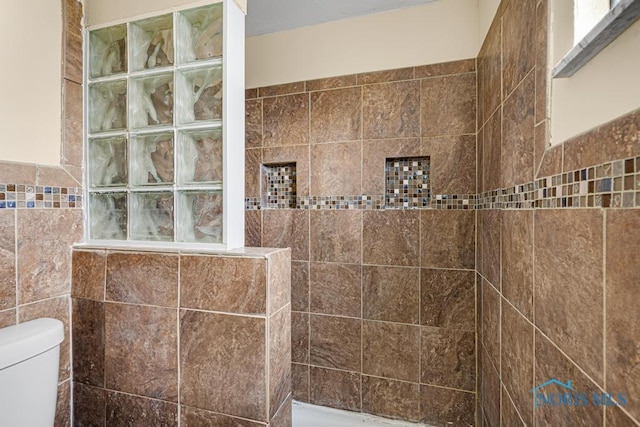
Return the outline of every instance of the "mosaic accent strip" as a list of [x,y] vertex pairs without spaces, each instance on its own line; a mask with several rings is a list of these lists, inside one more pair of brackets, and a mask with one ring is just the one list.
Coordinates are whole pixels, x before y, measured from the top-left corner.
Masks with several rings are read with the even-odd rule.
[[13,184],[0,184],[0,209],[48,208],[82,208],[82,189],[78,187],[38,186],[33,185]]
[[270,209],[287,208],[295,208],[297,203],[296,196],[296,163],[286,163],[288,164],[261,165],[263,188],[264,206]]
[[430,184],[429,175],[430,164],[429,157],[416,157],[414,158],[404,158],[386,159],[385,172],[385,206],[389,208],[417,208],[429,206],[430,196]]

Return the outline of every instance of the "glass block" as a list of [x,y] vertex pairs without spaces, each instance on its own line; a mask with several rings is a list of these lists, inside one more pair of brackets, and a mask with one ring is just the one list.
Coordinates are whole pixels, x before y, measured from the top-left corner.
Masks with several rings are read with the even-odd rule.
[[180,242],[222,243],[223,231],[223,200],[222,191],[215,191],[213,192],[181,192],[178,197],[178,211],[180,214],[180,220],[178,223],[178,238]]
[[177,45],[179,63],[185,63],[205,59],[218,57],[222,56],[223,23],[222,10],[222,3],[219,3],[181,12],[178,15],[178,47]]
[[126,193],[92,193],[89,197],[90,221],[90,233],[91,239],[110,240],[125,240],[127,237],[127,198]]
[[174,222],[173,209],[173,193],[169,192],[146,192],[142,193],[131,193],[130,208],[130,237],[134,240],[173,241]]
[[213,129],[209,130],[203,130],[181,131],[178,136],[179,140],[179,184],[198,184],[202,183],[215,184],[221,184],[223,175],[223,163],[222,156],[223,152],[222,139],[222,132],[218,129]]
[[118,130],[124,130],[127,126],[127,120],[126,81],[121,80],[110,82],[89,85],[89,131],[93,133],[98,132]]
[[121,186],[127,184],[127,140],[123,137],[113,137],[109,138],[97,138],[89,140],[89,179],[91,187],[98,187]]
[[131,182],[135,185],[155,185],[170,184],[174,182],[174,143],[173,132],[166,132],[158,134],[140,135],[132,137],[131,141],[132,145],[131,162]]
[[132,52],[132,71],[137,71],[173,65],[174,61],[173,34],[173,24],[172,15],[164,15],[134,22],[130,26],[130,41]]
[[167,73],[148,77],[131,79],[131,91],[129,103],[129,107],[131,111],[132,128],[141,128],[159,125],[171,125],[173,122],[173,108],[174,102],[173,73]]
[[212,120],[219,120],[222,116],[222,71],[221,66],[190,70],[179,71],[176,82],[179,102],[177,109],[178,119],[181,124]]
[[90,48],[89,67],[90,77],[94,78],[107,76],[119,73],[127,72],[127,48],[126,43],[127,39],[126,24],[113,26],[96,30],[90,32]]

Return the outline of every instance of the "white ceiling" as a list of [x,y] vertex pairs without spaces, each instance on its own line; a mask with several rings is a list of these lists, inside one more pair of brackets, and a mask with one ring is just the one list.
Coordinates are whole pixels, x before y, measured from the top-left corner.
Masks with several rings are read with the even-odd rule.
[[246,20],[246,36],[248,37],[302,27],[337,20],[395,9],[399,9],[432,2],[438,0],[248,0],[248,12]]

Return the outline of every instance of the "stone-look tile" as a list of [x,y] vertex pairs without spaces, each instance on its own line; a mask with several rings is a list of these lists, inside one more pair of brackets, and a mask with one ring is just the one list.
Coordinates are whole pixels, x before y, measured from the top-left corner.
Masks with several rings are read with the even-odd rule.
[[58,427],[71,427],[71,381],[70,379],[59,385],[58,386],[54,426]]
[[75,180],[75,181],[79,186],[83,181],[83,171],[82,167],[80,167],[72,165],[66,165],[62,164],[61,167],[67,174],[71,176],[71,178]]
[[5,310],[16,306],[16,274],[15,269],[16,259],[15,234],[16,236],[15,217],[15,211],[10,211],[4,210],[0,212],[0,270],[2,273],[0,275],[0,310]]
[[405,82],[386,83],[367,86],[363,87],[363,137],[366,139],[399,138],[419,136],[420,124],[419,81],[403,81]]
[[82,67],[83,63],[82,38],[82,29],[83,7],[83,3],[73,0],[66,0],[62,2],[63,12],[63,78],[68,79],[77,83],[82,83]]
[[310,371],[310,403],[317,405],[353,411],[359,411],[361,408],[361,375],[353,372],[348,372],[319,368],[311,366]]
[[283,148],[281,147],[267,148],[263,149],[263,163],[265,164],[295,163],[296,169],[296,192],[297,196],[309,196],[309,190],[310,150],[309,146],[295,146]]
[[[545,149],[539,164],[536,177],[543,177],[558,174],[562,172],[563,152],[564,144],[559,144]],[[540,132],[547,132],[548,121],[536,127],[536,139],[540,138]]]
[[476,194],[476,188],[475,182],[476,176],[476,135],[460,135],[458,136],[451,136],[423,138],[421,152],[430,158],[430,174],[431,194]]
[[414,324],[418,323],[420,306],[419,305],[420,285],[419,272],[418,268],[391,267],[363,266],[363,318],[367,319]]
[[442,63],[432,64],[416,67],[415,68],[415,78],[418,79],[446,75],[476,72],[476,59],[474,58],[466,59]]
[[420,238],[420,212],[407,210],[381,210],[379,211],[365,211],[363,218],[363,264],[399,266],[419,266]]
[[482,175],[484,191],[491,191],[503,187],[502,182],[502,170],[501,166],[502,154],[502,114],[499,108],[489,119],[484,128],[483,153],[483,171]]
[[292,260],[303,261],[308,261],[309,257],[309,212],[304,210],[265,210],[263,213],[263,219],[262,242],[264,247],[284,248],[290,247],[292,251],[291,255]]
[[548,59],[548,36],[549,32],[548,25],[548,1],[537,2],[535,18],[535,68],[536,90],[536,104],[535,111],[536,123],[540,123],[543,120],[549,117],[548,92],[548,84],[549,80],[547,67]]
[[309,366],[295,363],[292,363],[292,391],[293,399],[304,402],[309,402]]
[[291,338],[292,362],[309,364],[309,313],[291,312]]
[[80,187],[81,185],[82,179],[78,180],[63,167],[53,166],[55,167],[38,165],[36,169],[36,185],[69,187]]
[[500,392],[501,394],[501,384],[499,375],[485,351],[481,358],[481,373],[482,377],[480,386],[483,412],[485,417],[486,425],[491,427],[500,425],[501,409]]
[[500,347],[501,305],[501,298],[497,291],[484,279],[482,282],[482,313],[481,324],[482,342],[493,364],[497,367],[499,364],[501,351]]
[[482,222],[482,234],[477,238],[482,239],[483,249],[483,267],[482,269],[484,277],[499,290],[501,289],[501,241],[502,219],[503,210],[487,210],[481,212],[478,216],[478,222]]
[[278,251],[272,252],[267,255],[268,267],[267,277],[268,285],[269,314],[273,314],[291,302],[291,253],[290,248]]
[[175,255],[134,253],[109,253],[107,257],[106,289],[105,294],[106,300],[126,303],[155,305],[175,308],[178,304],[178,269],[179,257]]
[[356,86],[357,82],[357,77],[354,73],[354,75],[350,75],[335,77],[326,78],[308,81],[306,83],[306,88],[308,92],[314,91],[334,89],[342,88],[343,87]]
[[70,246],[82,239],[82,212],[78,210],[50,210],[39,209],[35,210],[17,210],[17,254],[19,303],[22,304],[69,293],[71,286],[71,255]]
[[507,5],[502,19],[503,25],[503,35],[502,39],[504,56],[503,59],[503,84],[505,97],[510,94],[535,65],[535,32],[536,0],[527,0],[518,2],[511,2]]
[[[446,426],[465,427],[474,424],[475,417],[474,413],[475,397],[474,393],[429,386],[425,385],[420,385],[421,421],[436,426]],[[490,424],[493,426],[499,426],[499,419],[497,424]]]
[[291,382],[292,378],[291,365],[292,358],[291,341],[292,334],[290,305],[271,315],[268,321],[269,337],[268,336],[269,356],[268,366],[269,378],[269,418],[274,417],[276,412],[288,398],[291,392]]
[[299,145],[308,143],[309,139],[309,94],[303,92],[302,94],[279,96],[272,98],[267,98],[263,100],[263,144],[265,147]]
[[32,164],[14,163],[10,162],[0,161],[0,182],[5,183],[17,183],[30,185],[34,185],[36,182],[36,166]]
[[420,148],[420,140],[417,138],[410,138],[406,139],[396,139],[368,140],[363,142],[362,193],[367,195],[372,194],[383,194],[385,191],[385,175],[386,159],[390,158],[413,157],[418,157],[421,155]]
[[469,73],[451,76],[436,77],[422,80],[420,92],[421,96],[421,136],[433,136],[467,134],[473,134],[476,130],[476,73]]
[[536,325],[592,378],[602,385],[603,378],[603,288],[602,284],[603,274],[603,223],[602,212],[598,210],[554,209],[535,211],[534,238],[535,244],[534,287],[535,315]]
[[[360,319],[356,319],[312,314],[310,318],[310,363],[313,365],[359,372],[361,368],[362,339]],[[312,390],[314,386],[312,381]]]
[[387,322],[369,321],[363,321],[363,373],[376,376],[414,382],[418,382],[419,377],[420,341],[420,326],[405,325]]
[[70,378],[71,368],[70,356],[71,352],[70,325],[71,321],[70,316],[70,299],[67,295],[37,302],[29,305],[20,306],[19,311],[18,323],[23,323],[32,320],[45,317],[58,319],[64,323],[64,339],[60,345],[59,368],[58,381],[62,382]]
[[444,328],[451,328],[474,332],[475,326],[475,272],[469,271],[422,269],[420,277],[420,325]]
[[282,403],[280,407],[275,414],[270,420],[269,427],[291,427],[293,415],[292,410],[292,398],[290,394],[289,397]]
[[502,294],[508,300],[521,312],[530,319],[533,320],[533,210],[503,210],[502,215]]
[[177,401],[178,396],[177,335],[177,326],[176,311],[170,309],[129,305],[113,303],[105,303],[105,386],[112,390],[171,401]]
[[618,407],[611,406],[606,408],[606,415],[605,413],[607,427],[618,427],[616,426],[625,427],[636,427],[640,425],[640,422],[634,421],[629,417]]
[[524,81],[518,87],[505,101],[503,105],[503,144],[501,164],[503,179],[503,186],[508,186],[526,183],[533,180],[534,146],[535,148],[534,120],[535,80],[533,73],[528,75]]
[[261,193],[261,175],[262,153],[262,149],[259,148],[245,149],[245,197],[260,197]]
[[253,88],[249,89],[245,89],[245,99],[253,99],[258,98],[258,88]]
[[103,251],[80,251],[74,250],[72,254],[72,280],[71,297],[89,299],[99,301],[103,301],[105,292],[106,268],[107,254]]
[[62,89],[63,105],[63,132],[61,156],[60,163],[78,166],[82,166],[82,157],[83,153],[82,134],[83,113],[82,109],[83,101],[83,94],[82,85],[63,79]]
[[177,404],[114,392],[107,392],[106,403],[106,425],[115,427],[120,426],[176,426],[178,422],[178,408]]
[[422,225],[422,246],[421,267],[473,269],[475,265],[475,212],[471,211],[435,210],[424,210],[420,212]]
[[247,314],[266,314],[267,282],[267,264],[264,259],[256,258],[209,256],[197,255],[183,255],[180,259],[180,305],[184,308]]
[[[640,357],[640,321],[631,313],[636,313],[640,298],[638,291],[638,283],[640,283],[640,244],[637,238],[637,232],[640,228],[640,212],[636,210],[609,210],[607,214],[606,249],[606,335],[607,339],[606,358],[606,382],[608,391],[615,392],[625,391],[630,396],[638,396],[640,392],[640,367],[637,362]],[[634,398],[630,398],[625,409],[637,419],[640,419],[640,403]]]
[[301,262],[295,261],[291,263],[291,298],[292,310],[297,311],[309,311],[309,271],[310,267],[308,262]]
[[245,246],[250,247],[262,247],[262,210],[245,210]]
[[311,166],[311,177],[310,194],[315,195],[361,195],[361,184],[360,180],[362,167],[362,143],[357,141],[337,143],[312,145],[310,150]]
[[[616,138],[608,137],[602,130],[602,126],[589,132],[577,136],[567,141],[563,144],[563,170],[569,171],[602,163],[613,154],[608,148]],[[607,148],[607,153],[605,157],[605,145]],[[619,157],[610,157],[613,158],[621,158]],[[606,144],[602,143],[606,140]]]
[[[570,379],[572,387],[578,392],[591,396],[595,391],[600,395],[600,390],[568,359],[550,342],[543,336],[537,332],[535,336],[535,373],[534,384],[541,384],[553,378],[565,383]],[[558,407],[542,404],[534,410],[535,424],[539,426],[558,426],[562,425],[581,426],[601,426],[603,419],[603,406],[592,405],[580,406],[564,406],[560,411]],[[547,386],[543,389],[543,393],[562,393],[567,390],[557,385],[553,384]]]
[[180,417],[180,426],[183,427],[264,427],[264,424],[251,422],[251,421],[224,415],[196,408],[185,406],[181,406]]
[[[552,149],[549,143],[550,137],[548,129],[549,120],[545,120],[545,121],[535,126],[534,131],[534,170],[535,176],[540,176],[541,163],[545,160],[545,163],[549,163],[551,160],[555,160],[557,162],[552,165],[545,165],[545,168],[554,168],[545,176],[553,175],[561,172],[561,170],[556,168],[561,165],[561,159],[551,159],[553,158],[545,159],[545,152]],[[559,148],[557,145],[555,149]]]
[[414,68],[412,67],[387,70],[357,74],[357,81],[358,85],[364,85],[397,81],[408,80],[412,80],[414,77]]
[[263,124],[262,121],[262,99],[252,99],[245,101],[245,148],[258,148],[262,147]]
[[9,326],[15,325],[17,322],[17,310],[15,309],[11,309],[0,312],[0,328],[3,328]]
[[362,281],[361,266],[357,265],[330,263],[318,263],[312,262],[310,266],[310,312],[351,317],[361,317],[361,301],[362,297],[361,286]]
[[310,142],[315,143],[345,141],[361,139],[362,131],[361,119],[362,87],[349,88],[311,93]]
[[105,389],[88,386],[74,381],[73,386],[73,416],[74,426],[79,427],[104,427],[106,420],[106,395]]
[[289,83],[264,87],[259,88],[259,97],[268,97],[284,95],[303,92],[305,91],[305,82],[295,82],[293,83]]
[[419,384],[415,383],[410,383],[379,378],[364,376],[362,378],[362,408],[363,412],[369,413],[389,418],[415,421],[419,421]]
[[230,415],[266,422],[267,414],[267,385],[265,375],[266,369],[265,318],[259,318],[189,311],[182,310],[181,314],[180,337],[181,403],[192,406]]
[[516,427],[525,427],[533,424],[525,424],[518,413],[510,397],[506,391],[504,387],[501,390],[502,396],[501,421],[503,426]]
[[[311,229],[310,234],[310,256],[312,261],[360,264],[362,255],[362,212],[357,210],[313,210],[310,214]],[[339,223],[339,230],[335,227]]]
[[484,145],[484,135],[485,129],[483,126],[478,132],[476,138],[476,171],[475,175],[476,183],[476,193],[483,193],[485,190],[483,179],[484,165],[483,159],[484,153],[483,147]]
[[599,128],[606,139],[606,144],[602,144],[603,139],[600,137],[601,145],[605,150],[607,156],[604,160],[615,159],[620,159],[640,155],[640,108],[629,113],[604,125]]
[[72,298],[72,312],[73,372],[74,381],[100,387],[105,387],[104,369],[105,344],[105,316],[104,303],[83,299]]
[[450,329],[429,327],[421,327],[421,368],[420,379],[421,383],[471,391],[475,390],[475,369],[476,365],[475,348],[476,344],[474,332],[467,332]]
[[533,382],[533,340],[534,328],[524,317],[508,304],[502,305],[501,349],[501,378],[518,411],[527,425],[533,425],[533,416],[532,409],[533,405],[531,389],[535,386]]

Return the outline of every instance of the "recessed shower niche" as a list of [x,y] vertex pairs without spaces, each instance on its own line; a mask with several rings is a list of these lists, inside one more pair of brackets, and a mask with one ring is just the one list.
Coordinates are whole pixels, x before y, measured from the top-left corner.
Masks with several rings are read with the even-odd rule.
[[85,76],[86,123],[85,130],[88,233],[87,241],[108,240],[157,242],[202,243],[226,248],[244,246],[244,201],[243,197],[244,153],[244,14],[231,0],[85,30],[87,70]]
[[385,165],[385,203],[388,208],[414,208],[425,207],[429,205],[430,197],[430,157],[408,157],[406,158],[387,158]]
[[292,163],[264,164],[261,166],[262,190],[261,203],[263,208],[268,209],[296,208],[297,204],[296,179],[296,162]]

